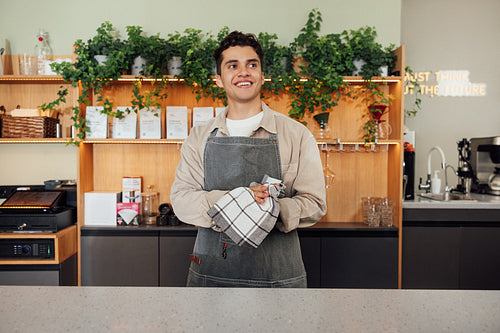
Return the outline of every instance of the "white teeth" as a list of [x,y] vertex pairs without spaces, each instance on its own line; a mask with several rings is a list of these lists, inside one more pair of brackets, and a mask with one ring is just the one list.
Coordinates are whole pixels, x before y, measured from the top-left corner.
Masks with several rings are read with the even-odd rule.
[[252,84],[249,82],[241,82],[236,85],[238,86],[249,86]]

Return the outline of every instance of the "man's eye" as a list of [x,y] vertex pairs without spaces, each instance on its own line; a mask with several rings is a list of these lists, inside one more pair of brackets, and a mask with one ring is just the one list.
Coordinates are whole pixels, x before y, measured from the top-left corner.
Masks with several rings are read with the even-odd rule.
[[252,63],[248,65],[253,68],[257,67],[257,64],[256,63]]
[[228,68],[232,69],[236,68],[236,65],[235,64],[231,64],[231,66],[230,64]]

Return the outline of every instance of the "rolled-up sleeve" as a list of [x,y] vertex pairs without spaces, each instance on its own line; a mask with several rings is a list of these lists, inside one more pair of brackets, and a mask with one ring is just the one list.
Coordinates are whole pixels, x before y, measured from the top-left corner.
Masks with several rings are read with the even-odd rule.
[[315,139],[311,133],[304,129],[301,136],[298,138],[294,137],[283,144],[285,152],[289,151],[289,156],[282,156],[282,161],[288,162],[283,165],[283,173],[285,184],[290,190],[287,197],[279,199],[280,207],[280,220],[277,224],[278,229],[284,232],[288,232],[299,227],[307,227],[313,225],[326,214],[327,209],[325,184],[321,159],[319,150]]

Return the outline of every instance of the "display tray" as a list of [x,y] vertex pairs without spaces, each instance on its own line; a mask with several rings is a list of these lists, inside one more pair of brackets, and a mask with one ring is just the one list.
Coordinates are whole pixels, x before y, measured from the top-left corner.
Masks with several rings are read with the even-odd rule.
[[32,190],[26,191],[22,190],[13,192],[0,206],[0,211],[16,211],[21,213],[32,212],[42,213],[49,209],[56,208],[63,194],[63,191],[51,190],[47,191],[41,190]]

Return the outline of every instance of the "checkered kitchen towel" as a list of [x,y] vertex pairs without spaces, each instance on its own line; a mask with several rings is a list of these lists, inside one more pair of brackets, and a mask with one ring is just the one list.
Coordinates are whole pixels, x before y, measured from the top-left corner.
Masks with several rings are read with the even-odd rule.
[[281,184],[276,185],[264,184],[268,187],[269,197],[266,197],[264,203],[260,204],[255,201],[253,191],[247,187],[238,187],[226,194],[207,212],[217,226],[231,238],[234,242],[240,246],[249,246],[257,248],[273,228],[277,220],[279,213],[279,209],[278,196],[285,186]]

